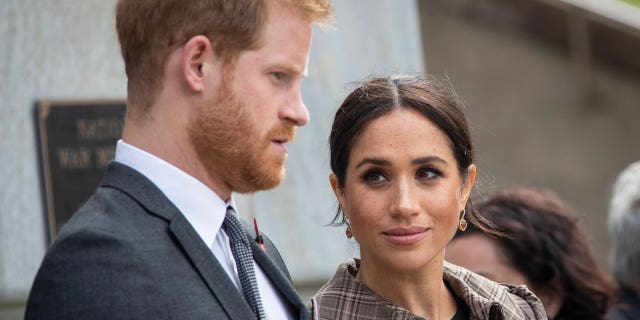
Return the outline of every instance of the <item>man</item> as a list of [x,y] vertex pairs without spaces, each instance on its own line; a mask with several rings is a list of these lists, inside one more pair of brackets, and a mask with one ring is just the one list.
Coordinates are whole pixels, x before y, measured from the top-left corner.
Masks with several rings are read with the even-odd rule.
[[614,304],[607,314],[607,319],[616,320],[623,320],[640,319],[640,161],[630,165],[620,173],[614,185],[609,210],[608,222],[609,232],[613,245],[611,258],[612,264],[612,272],[620,288],[619,292],[616,294]]
[[245,193],[276,187],[284,178],[285,144],[293,140],[295,128],[308,122],[308,113],[301,99],[300,80],[306,73],[313,23],[332,19],[331,0],[161,0],[120,0],[117,6],[116,23],[128,80],[128,107],[122,140],[118,142],[115,161],[110,164],[102,184],[91,198],[63,228],[47,253],[35,279],[27,305],[25,319],[308,319],[304,306],[292,286],[288,272],[276,249],[268,239],[257,237],[241,227],[235,215],[231,192]]

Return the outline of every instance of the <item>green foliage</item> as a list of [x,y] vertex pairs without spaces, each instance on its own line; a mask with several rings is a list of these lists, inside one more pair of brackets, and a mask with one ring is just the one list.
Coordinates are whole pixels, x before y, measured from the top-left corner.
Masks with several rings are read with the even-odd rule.
[[630,4],[635,6],[640,7],[640,0],[620,0]]

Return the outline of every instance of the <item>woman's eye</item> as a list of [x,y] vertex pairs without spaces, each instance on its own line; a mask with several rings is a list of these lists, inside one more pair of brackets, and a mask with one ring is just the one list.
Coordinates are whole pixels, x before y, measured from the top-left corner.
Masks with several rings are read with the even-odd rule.
[[443,174],[438,170],[433,168],[421,168],[416,174],[417,178],[423,180],[431,180],[439,177]]
[[378,184],[387,181],[387,179],[381,172],[375,171],[371,171],[373,172],[368,172],[364,174],[362,178],[365,183],[370,184]]

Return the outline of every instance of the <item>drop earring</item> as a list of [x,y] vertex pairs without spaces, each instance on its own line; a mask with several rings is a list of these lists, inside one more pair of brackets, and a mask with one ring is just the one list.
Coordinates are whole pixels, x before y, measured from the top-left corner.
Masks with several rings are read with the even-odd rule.
[[459,222],[459,227],[457,228],[461,231],[465,231],[468,225],[467,222],[464,217],[465,217],[466,211],[464,208]]
[[353,235],[352,231],[350,227],[349,220],[347,219],[345,219],[345,223],[347,226],[346,231],[345,229],[345,234],[348,239],[350,239],[354,236]]
[[348,239],[351,239],[353,236],[352,232],[349,225],[348,227],[347,225],[346,231],[345,229],[345,234]]

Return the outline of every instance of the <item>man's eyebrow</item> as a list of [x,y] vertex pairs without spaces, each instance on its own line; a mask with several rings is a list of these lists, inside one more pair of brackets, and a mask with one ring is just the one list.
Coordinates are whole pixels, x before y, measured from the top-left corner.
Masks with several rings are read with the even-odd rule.
[[305,66],[303,70],[300,66],[296,64],[287,62],[275,62],[271,65],[270,69],[282,69],[287,71],[288,72],[296,74],[301,76],[302,77],[307,77],[308,73],[307,66]]

